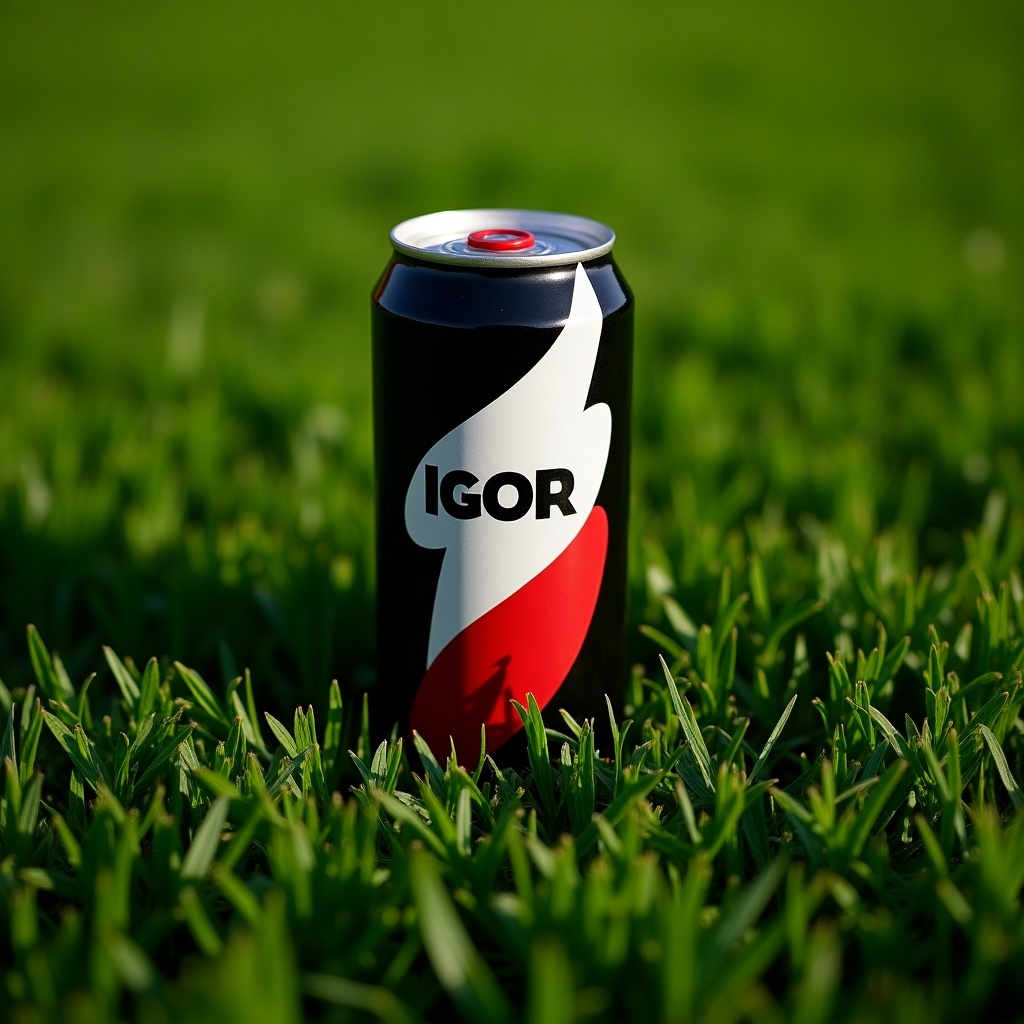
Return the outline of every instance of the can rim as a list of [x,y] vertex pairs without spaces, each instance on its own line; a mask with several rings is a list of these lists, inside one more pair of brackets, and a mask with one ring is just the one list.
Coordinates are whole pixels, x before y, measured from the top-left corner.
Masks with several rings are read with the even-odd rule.
[[[499,268],[521,268],[570,265],[595,259],[610,252],[615,240],[615,233],[605,224],[581,216],[543,211],[502,208],[445,210],[402,221],[391,230],[390,239],[396,251],[422,260],[453,265]],[[527,231],[538,240],[532,250],[490,250],[466,248],[463,252],[451,248],[475,232],[502,230]]]

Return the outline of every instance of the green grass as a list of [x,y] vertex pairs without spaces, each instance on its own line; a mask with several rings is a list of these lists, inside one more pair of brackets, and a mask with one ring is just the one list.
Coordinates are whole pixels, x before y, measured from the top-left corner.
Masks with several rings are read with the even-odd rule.
[[[530,769],[521,774],[466,752],[444,760],[419,741],[413,756],[394,740],[372,747],[365,718],[346,706],[335,683],[318,708],[298,709],[289,725],[259,712],[249,674],[214,689],[185,665],[136,667],[106,650],[111,686],[75,686],[33,629],[28,638],[36,679],[16,706],[6,690],[0,879],[5,895],[5,993],[16,1020],[327,1019],[655,1020],[774,1020],[979,1019],[997,1011],[997,996],[1019,998],[1024,936],[1019,902],[1024,876],[1024,797],[1020,789],[1024,593],[1018,573],[993,592],[986,580],[1007,550],[984,530],[969,541],[977,559],[942,582],[929,574],[885,578],[835,559],[847,576],[826,609],[873,631],[878,646],[813,662],[805,630],[827,610],[813,601],[772,608],[759,551],[752,552],[739,597],[724,571],[714,620],[696,629],[657,574],[667,633],[647,630],[666,651],[660,678],[633,677],[624,722],[610,709],[614,747],[598,757],[590,721],[547,730],[535,704],[520,709],[530,739]],[[908,632],[889,643],[886,622]]]
[[[3,7],[0,36],[0,694],[0,1021],[239,1020],[819,1021],[996,1019],[1024,996],[1022,664],[1024,660],[1024,191],[1022,18],[1016,6],[685,7],[566,5],[512,9],[226,6],[209,10]],[[518,770],[381,740],[360,699],[373,674],[368,298],[393,222],[432,209],[481,204],[573,210],[609,221],[638,302],[630,641],[636,666],[608,748],[595,751],[590,723],[526,718],[532,761]],[[467,66],[500,44],[525,63],[497,81]]]

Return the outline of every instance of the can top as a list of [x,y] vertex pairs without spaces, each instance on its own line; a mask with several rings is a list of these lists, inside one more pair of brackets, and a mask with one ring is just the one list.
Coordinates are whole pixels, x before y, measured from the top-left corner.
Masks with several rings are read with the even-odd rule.
[[433,213],[402,222],[393,229],[390,236],[395,250],[425,261],[468,266],[500,268],[523,268],[574,264],[594,259],[609,252],[615,240],[613,230],[598,222],[570,214],[510,209],[473,209]]

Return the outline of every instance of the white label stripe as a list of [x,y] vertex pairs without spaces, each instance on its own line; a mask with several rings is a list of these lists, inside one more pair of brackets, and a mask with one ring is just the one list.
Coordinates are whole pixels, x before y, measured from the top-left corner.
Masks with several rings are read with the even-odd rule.
[[[423,548],[447,548],[437,586],[428,649],[427,666],[455,635],[520,589],[560,555],[578,534],[594,505],[605,472],[611,436],[611,412],[606,404],[585,408],[598,351],[603,319],[599,301],[581,263],[576,270],[570,314],[556,341],[534,367],[502,395],[441,438],[422,458],[406,492],[405,521],[411,539]],[[477,518],[459,519],[444,513],[428,514],[425,499],[426,467],[435,466],[438,480],[454,470],[466,470],[480,481],[469,490],[479,495],[487,481],[499,473],[516,473],[534,482],[539,470],[568,469],[574,481],[570,500],[574,514],[564,514],[556,505],[547,517],[537,518],[534,508],[514,521],[503,521],[483,512]],[[499,493],[499,503],[506,507],[515,502],[511,488]]]

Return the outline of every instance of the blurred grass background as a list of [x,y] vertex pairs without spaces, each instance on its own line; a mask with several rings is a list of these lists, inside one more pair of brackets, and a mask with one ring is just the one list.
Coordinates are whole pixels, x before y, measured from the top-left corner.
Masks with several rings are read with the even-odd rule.
[[854,551],[869,551],[879,532],[895,525],[912,537],[924,564],[961,556],[960,531],[975,524],[993,487],[1024,509],[1024,263],[1024,8],[1016,4],[696,5],[260,5],[3,6],[0,25],[0,674],[13,684],[28,677],[23,628],[33,621],[77,675],[106,643],[138,659],[165,653],[213,674],[243,664],[289,708],[336,676],[360,686],[373,676],[368,293],[388,258],[387,230],[404,217],[453,206],[504,205],[572,211],[609,222],[638,303],[634,559],[639,594],[643,543],[664,548],[686,582],[706,571],[694,553],[757,510],[808,530],[823,522]]

